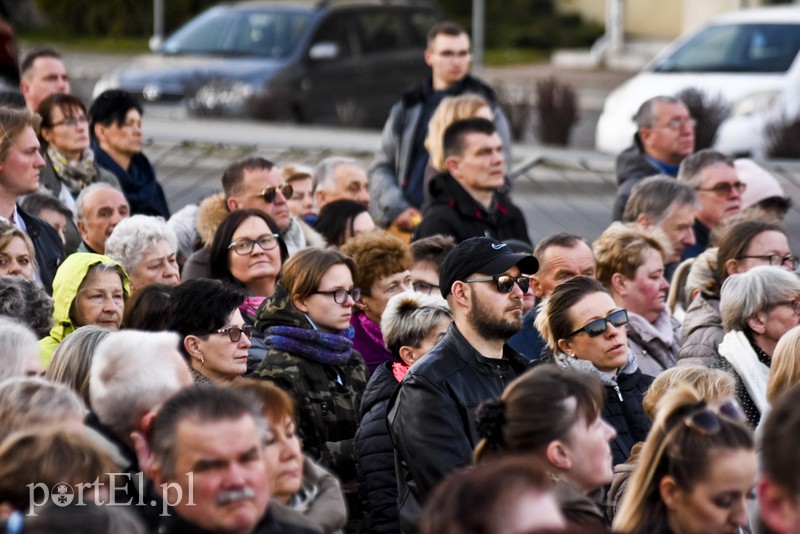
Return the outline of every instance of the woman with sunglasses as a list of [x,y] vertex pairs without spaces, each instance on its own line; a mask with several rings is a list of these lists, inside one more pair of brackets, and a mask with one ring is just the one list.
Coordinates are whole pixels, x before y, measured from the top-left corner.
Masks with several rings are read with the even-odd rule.
[[643,411],[642,400],[653,378],[642,373],[638,366],[635,356],[627,346],[626,325],[628,321],[627,311],[616,304],[607,290],[599,281],[583,276],[579,276],[556,287],[544,302],[536,319],[536,326],[553,352],[552,361],[561,368],[587,372],[598,377],[605,387],[605,403],[602,410],[602,417],[613,426],[617,434],[611,443],[613,466],[625,462],[637,442],[644,440],[650,427],[650,423]]
[[245,298],[241,292],[217,280],[199,279],[184,282],[173,289],[169,298],[167,329],[178,333],[182,340],[180,348],[189,365],[195,383],[229,383],[246,373],[248,350],[250,346],[251,327],[245,323],[238,308]]
[[640,461],[633,475],[613,525],[614,531],[629,534],[667,533],[672,534],[717,534],[739,532],[747,525],[748,501],[753,499],[757,475],[757,460],[752,433],[735,401],[704,402],[693,388],[679,388],[669,393],[662,401],[654,425],[642,450]]
[[286,263],[274,294],[265,301],[257,313],[256,328],[263,337],[255,339],[251,352],[261,362],[254,376],[274,382],[293,396],[297,407],[299,429],[306,453],[336,474],[343,483],[346,493],[355,491],[355,472],[354,437],[359,421],[359,404],[367,379],[367,368],[362,358],[353,348],[350,324],[353,308],[360,295],[359,289],[354,286],[355,265],[350,258],[335,250],[307,248],[293,254]]
[[646,375],[655,376],[675,365],[677,352],[680,346],[680,323],[674,319],[666,305],[667,293],[669,285],[665,277],[664,259],[669,258],[671,247],[665,234],[658,228],[644,229],[635,224],[614,223],[602,233],[593,245],[596,262],[596,278],[609,290],[614,301],[628,311],[627,338],[628,346],[635,355],[640,368]]

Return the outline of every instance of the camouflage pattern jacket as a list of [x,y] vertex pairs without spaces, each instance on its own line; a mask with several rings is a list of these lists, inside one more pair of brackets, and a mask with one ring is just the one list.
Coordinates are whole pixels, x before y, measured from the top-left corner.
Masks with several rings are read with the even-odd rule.
[[[255,373],[256,377],[269,380],[293,395],[297,408],[299,430],[303,440],[304,452],[330,469],[344,482],[355,480],[355,469],[354,437],[359,421],[359,406],[368,376],[367,368],[362,357],[354,349],[348,361],[338,365],[325,364],[272,346],[268,336],[260,340],[255,336],[250,352],[261,352],[254,357],[264,356]],[[288,326],[313,331],[313,326],[304,314],[293,305],[286,289],[279,283],[273,296],[263,303],[257,312],[256,329],[261,333],[273,326]],[[313,344],[313,337],[309,334],[308,344]]]

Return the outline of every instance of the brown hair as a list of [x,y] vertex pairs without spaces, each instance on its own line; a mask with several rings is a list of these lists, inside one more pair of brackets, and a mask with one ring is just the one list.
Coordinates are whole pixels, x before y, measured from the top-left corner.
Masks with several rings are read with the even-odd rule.
[[53,127],[52,117],[52,113],[55,108],[60,109],[65,117],[73,117],[76,110],[81,110],[86,117],[87,111],[81,99],[71,94],[55,93],[41,101],[37,111],[41,118],[41,129],[49,129]]
[[551,294],[539,307],[539,312],[535,320],[535,325],[551,350],[558,351],[558,340],[566,338],[574,330],[570,313],[572,307],[586,296],[596,293],[609,293],[606,287],[597,280],[584,276],[577,276],[555,287]]
[[596,261],[596,279],[607,287],[612,288],[612,276],[618,272],[628,279],[634,278],[636,271],[643,261],[643,253],[648,249],[652,249],[659,253],[663,261],[667,261],[672,255],[672,247],[663,231],[656,227],[645,229],[633,223],[628,224],[616,222],[610,225],[597,239],[593,244],[593,250]]
[[720,288],[729,275],[727,269],[726,263],[730,260],[742,259],[751,243],[759,234],[769,231],[774,231],[786,234],[784,228],[779,223],[750,219],[745,219],[728,226],[720,238],[717,254],[717,262],[714,274],[714,279],[709,284],[708,289],[712,294],[719,295]]
[[327,271],[335,265],[343,264],[349,269],[355,283],[356,277],[356,266],[351,258],[339,251],[331,249],[306,248],[295,253],[285,263],[282,270],[282,282],[288,291],[292,299],[304,299],[315,293],[319,288],[321,280]]
[[410,269],[414,263],[407,245],[397,237],[385,231],[374,231],[360,234],[350,239],[340,250],[352,258],[356,266],[355,283],[361,290],[363,295],[370,296],[370,292],[374,282],[388,276]]
[[428,124],[428,133],[423,143],[430,156],[430,165],[437,171],[442,172],[446,170],[443,144],[445,131],[449,125],[456,121],[473,117],[480,109],[485,107],[491,109],[489,102],[481,96],[471,93],[455,96],[445,97],[436,108]]
[[37,134],[41,123],[40,116],[26,109],[18,109],[0,106],[0,162],[4,162],[7,157],[10,150],[19,136],[27,127],[31,127]]

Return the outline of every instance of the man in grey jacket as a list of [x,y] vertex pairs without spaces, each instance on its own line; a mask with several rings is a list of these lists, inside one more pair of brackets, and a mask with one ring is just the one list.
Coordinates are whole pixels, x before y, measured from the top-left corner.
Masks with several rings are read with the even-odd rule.
[[428,129],[428,123],[436,108],[444,97],[472,93],[478,94],[489,101],[494,115],[494,122],[505,148],[506,161],[510,162],[510,135],[507,121],[497,102],[495,93],[489,86],[469,74],[470,55],[470,38],[462,27],[452,22],[443,22],[435,25],[429,32],[425,60],[432,70],[432,75],[404,93],[400,101],[395,104],[384,127],[380,144],[369,172],[371,206],[374,217],[383,226],[394,226],[400,230],[408,232],[418,223],[425,194],[423,189],[425,170],[428,164],[428,155],[424,142]]

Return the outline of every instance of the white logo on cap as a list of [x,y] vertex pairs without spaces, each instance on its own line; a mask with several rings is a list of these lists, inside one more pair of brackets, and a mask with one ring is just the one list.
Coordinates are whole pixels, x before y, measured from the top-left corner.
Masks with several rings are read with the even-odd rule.
[[499,250],[507,245],[504,243],[492,243],[491,246],[493,249],[498,250]]

